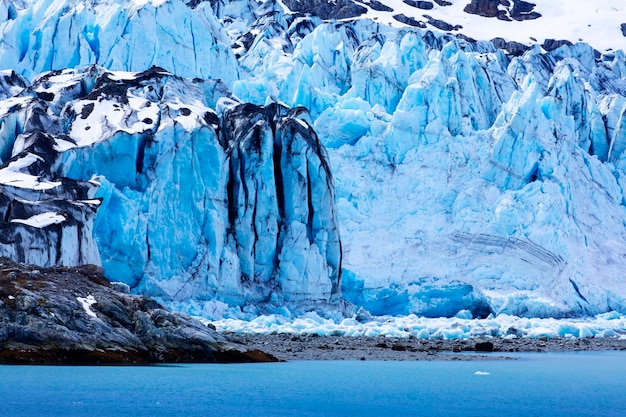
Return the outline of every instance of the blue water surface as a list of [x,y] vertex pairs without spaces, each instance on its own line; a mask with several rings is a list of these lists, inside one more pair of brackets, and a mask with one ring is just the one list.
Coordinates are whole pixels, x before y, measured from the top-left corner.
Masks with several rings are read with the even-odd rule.
[[424,362],[358,361],[303,361],[267,364],[148,366],[136,367],[0,366],[0,416],[247,416],[460,416],[464,417],[507,416],[583,416],[626,417],[626,352],[588,352],[527,354],[514,361],[440,361]]

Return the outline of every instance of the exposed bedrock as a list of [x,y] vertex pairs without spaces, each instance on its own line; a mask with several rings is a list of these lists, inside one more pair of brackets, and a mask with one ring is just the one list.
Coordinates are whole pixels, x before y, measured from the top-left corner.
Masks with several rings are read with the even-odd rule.
[[258,350],[250,350],[238,343],[231,343],[220,334],[188,316],[170,312],[150,298],[120,292],[103,277],[101,269],[94,266],[42,268],[38,269],[0,257],[0,363],[27,364],[138,364],[161,362],[269,362],[277,359]]

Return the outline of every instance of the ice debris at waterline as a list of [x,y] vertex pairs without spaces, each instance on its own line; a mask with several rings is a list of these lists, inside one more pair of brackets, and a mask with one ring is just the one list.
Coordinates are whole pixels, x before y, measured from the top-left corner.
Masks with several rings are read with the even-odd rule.
[[626,316],[615,312],[605,313],[589,318],[574,319],[534,318],[522,318],[514,316],[502,315],[485,319],[471,319],[471,313],[464,311],[458,317],[446,318],[426,318],[413,315],[395,317],[389,316],[370,317],[367,321],[349,317],[340,321],[323,318],[313,312],[294,319],[278,315],[263,315],[249,321],[234,319],[226,319],[211,321],[217,330],[224,333],[281,334],[328,336],[417,338],[424,339],[461,339],[493,337],[510,338],[554,338],[558,337],[575,338],[613,338],[626,339]]
[[[503,314],[537,317],[568,317],[626,310],[626,60],[618,20],[621,6],[607,7],[611,1],[549,1],[497,3],[493,2],[422,2],[429,12],[399,0],[374,2],[220,0],[215,2],[170,0],[18,1],[0,1],[0,65],[13,70],[0,73],[0,154],[3,186],[1,247],[4,254],[27,262],[69,264],[101,261],[108,276],[184,311],[212,318],[232,314],[241,318],[269,312],[283,313],[285,303],[294,314],[313,308],[330,316],[339,296],[373,314],[451,316],[468,309],[474,317]],[[595,9],[571,18],[573,25],[551,24],[551,20],[584,10]],[[292,142],[292,159],[284,166],[274,161]],[[364,18],[324,21],[335,10]],[[541,26],[535,42],[518,28]],[[569,28],[585,27],[581,43]],[[163,68],[144,73],[123,73],[146,69],[153,64]],[[596,30],[601,21],[614,36]]]

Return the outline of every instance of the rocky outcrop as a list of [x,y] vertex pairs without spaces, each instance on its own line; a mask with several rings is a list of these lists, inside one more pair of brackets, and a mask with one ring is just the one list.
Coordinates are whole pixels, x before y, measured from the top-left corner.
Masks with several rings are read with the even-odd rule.
[[479,15],[485,17],[496,17],[499,11],[498,8],[500,1],[498,0],[473,0],[463,9],[466,13]]
[[446,22],[440,19],[436,19],[431,16],[425,14],[424,16],[427,20],[428,18],[428,23],[438,29],[449,32],[452,31],[462,29],[462,25],[453,25]]
[[421,21],[419,21],[412,17],[407,16],[404,14],[398,14],[393,16],[394,19],[402,23],[415,27],[425,29],[426,27],[425,23]]
[[535,4],[520,0],[473,0],[463,9],[466,13],[479,15],[485,17],[495,17],[501,20],[505,20],[509,21],[514,20],[518,21],[527,20],[532,20],[541,17],[540,13],[534,11]]
[[564,45],[568,46],[572,46],[571,42],[567,40],[546,39],[542,45],[541,45],[543,49],[549,52],[559,48],[560,47]]
[[432,2],[428,1],[405,0],[404,0],[403,1],[404,3],[410,6],[420,9],[425,10],[429,10],[433,9],[434,6]]
[[513,6],[510,10],[510,17],[514,20],[518,21],[525,20],[533,20],[541,17],[541,14],[533,11],[535,4],[524,1],[518,0],[513,0]]
[[242,345],[229,342],[220,334],[186,315],[171,312],[150,298],[118,292],[103,276],[100,268],[93,266],[44,268],[40,269],[0,258],[0,363],[49,364],[138,364],[162,362],[260,362],[275,361],[274,357],[257,350],[249,350]]
[[392,12],[394,10],[390,7],[389,7],[382,3],[376,0],[372,0],[368,3],[369,7],[373,9],[373,10],[380,11]]
[[530,49],[530,47],[521,43],[513,41],[507,41],[502,38],[495,38],[490,41],[496,48],[504,50],[509,54],[516,57],[521,56]]
[[359,4],[357,4],[351,0],[314,0],[310,1],[290,0],[284,0],[284,4],[292,11],[302,13],[308,13],[312,15],[317,16],[323,19],[341,19],[355,17],[359,16],[367,12],[367,9]]

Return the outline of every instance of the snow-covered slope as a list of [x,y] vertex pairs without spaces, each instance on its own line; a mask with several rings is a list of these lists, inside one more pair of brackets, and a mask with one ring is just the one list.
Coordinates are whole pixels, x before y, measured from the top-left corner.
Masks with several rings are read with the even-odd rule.
[[429,29],[443,29],[455,33],[459,33],[477,40],[490,40],[497,37],[530,45],[535,43],[544,44],[546,40],[567,40],[573,43],[584,42],[603,52],[607,50],[626,49],[626,39],[622,24],[626,24],[626,3],[620,0],[597,0],[593,1],[581,0],[534,0],[530,1],[508,0],[441,0],[437,1],[383,0],[379,2],[392,10],[377,6],[377,2],[364,0],[362,4],[367,10],[363,15],[382,23],[398,26],[405,20],[397,15],[403,15],[415,20],[409,24],[417,22]]
[[[4,178],[30,185],[29,200],[69,177],[86,185],[94,175],[102,201],[92,228],[106,274],[143,292],[156,295],[180,309],[209,316],[257,314],[259,305],[287,314],[281,306],[304,309],[337,301],[337,295],[376,314],[454,315],[468,309],[475,316],[502,313],[531,316],[564,316],[626,310],[626,153],[626,62],[620,25],[622,2],[527,2],[513,1],[361,2],[220,0],[208,2],[180,0],[63,2],[26,1],[2,3],[0,64],[10,69],[0,80],[0,146]],[[61,210],[47,208],[10,224],[24,228],[63,224]],[[54,153],[44,155],[29,150],[31,132],[48,133]],[[88,65],[105,66],[49,73],[29,82],[24,79],[45,70]],[[27,170],[39,154],[49,167]],[[580,17],[599,31],[578,30]],[[154,63],[164,67],[139,74],[119,71],[142,71]],[[603,34],[596,16],[613,9],[602,21]],[[90,192],[71,201],[92,199]],[[324,22],[329,15],[346,20]],[[557,15],[570,22],[558,25]]]

